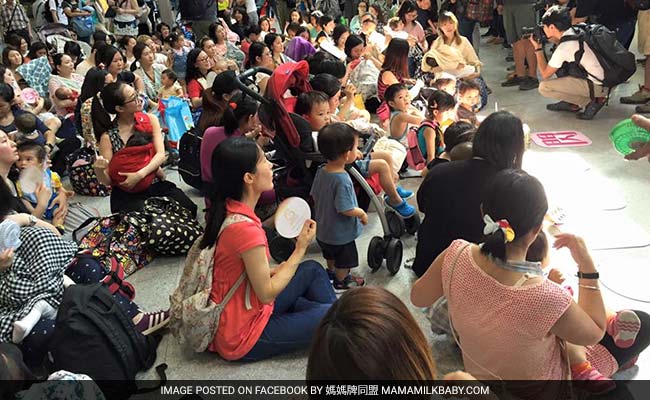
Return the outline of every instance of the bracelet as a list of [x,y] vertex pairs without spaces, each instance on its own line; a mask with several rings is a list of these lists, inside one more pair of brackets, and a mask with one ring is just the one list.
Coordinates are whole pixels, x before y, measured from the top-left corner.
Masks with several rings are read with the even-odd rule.
[[591,290],[599,291],[600,289],[600,288],[596,286],[592,286],[580,284],[578,286],[582,288],[588,289]]
[[590,273],[583,273],[579,271],[578,271],[576,275],[578,278],[583,279],[591,279],[595,280],[599,279],[599,274],[598,272]]
[[534,50],[536,52],[542,52],[543,50],[543,48],[539,48]]

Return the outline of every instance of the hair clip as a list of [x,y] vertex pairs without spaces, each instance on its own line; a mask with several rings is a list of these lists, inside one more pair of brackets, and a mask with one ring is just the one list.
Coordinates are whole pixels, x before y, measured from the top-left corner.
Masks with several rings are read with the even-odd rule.
[[485,214],[484,217],[485,226],[483,231],[484,235],[489,235],[494,233],[499,230],[503,231],[505,243],[513,242],[515,238],[515,233],[513,229],[509,223],[506,219],[502,219],[495,222],[488,214]]
[[237,103],[233,102],[230,102],[229,105],[231,109],[236,110],[237,106]]

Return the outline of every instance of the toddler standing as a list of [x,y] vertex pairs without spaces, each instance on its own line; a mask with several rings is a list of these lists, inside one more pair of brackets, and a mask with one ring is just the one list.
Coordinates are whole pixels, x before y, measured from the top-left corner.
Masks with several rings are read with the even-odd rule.
[[368,216],[358,205],[351,178],[345,169],[346,165],[355,161],[357,156],[358,136],[353,128],[343,123],[333,123],[321,129],[318,135],[318,147],[322,155],[327,159],[327,163],[318,169],[310,193],[315,203],[315,218],[317,223],[323,227],[317,231],[317,240],[327,261],[329,273],[333,280],[333,285],[336,292],[341,293],[353,287],[363,286],[365,282],[363,278],[350,274],[350,269],[358,266],[358,254],[355,240],[362,234],[362,225],[368,224]]

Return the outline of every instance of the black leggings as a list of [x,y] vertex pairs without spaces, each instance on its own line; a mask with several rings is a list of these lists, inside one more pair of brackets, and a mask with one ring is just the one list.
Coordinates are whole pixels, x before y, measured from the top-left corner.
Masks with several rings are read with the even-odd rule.
[[638,355],[650,345],[650,315],[642,311],[637,310],[633,310],[637,315],[641,321],[640,330],[633,345],[631,347],[623,349],[616,346],[612,337],[606,333],[600,344],[605,347],[616,360],[620,368],[621,367]]

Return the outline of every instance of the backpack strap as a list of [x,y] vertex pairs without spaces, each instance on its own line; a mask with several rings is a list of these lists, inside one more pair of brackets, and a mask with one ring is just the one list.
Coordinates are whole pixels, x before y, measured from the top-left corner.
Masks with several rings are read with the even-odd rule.
[[[218,236],[229,226],[236,223],[245,222],[253,222],[252,219],[242,214],[229,214],[224,220],[220,229]],[[239,288],[246,277],[246,271],[244,271],[235,283],[230,289],[222,301],[219,305],[225,307],[238,288]],[[252,305],[250,301],[250,292],[251,286],[249,281],[246,286],[245,301],[245,306],[247,310],[252,310]],[[216,246],[215,249],[216,252]]]

